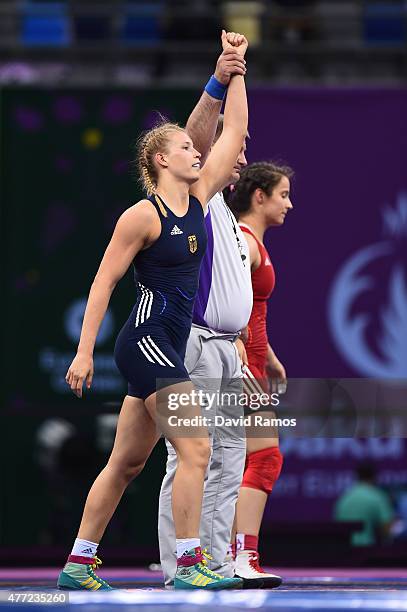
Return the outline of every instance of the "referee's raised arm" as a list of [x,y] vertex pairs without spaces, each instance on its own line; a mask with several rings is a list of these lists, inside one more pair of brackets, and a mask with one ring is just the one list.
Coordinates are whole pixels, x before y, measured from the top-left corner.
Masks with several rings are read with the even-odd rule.
[[246,74],[246,62],[244,58],[234,47],[228,46],[220,55],[217,61],[216,68],[214,73],[209,80],[198,102],[194,108],[187,122],[186,129],[194,144],[194,146],[201,154],[201,165],[205,163],[216,134],[217,124],[223,101],[225,95],[231,78],[235,74],[239,74],[243,76]]
[[[224,187],[233,170],[240,151],[247,134],[248,122],[248,108],[244,75],[235,74],[231,77],[225,106],[223,130],[221,136],[213,147],[201,172],[199,180],[191,186],[190,193],[196,196],[200,202],[204,205],[220,190]],[[222,42],[224,50],[233,48],[244,58],[248,45],[247,39],[242,35],[231,32],[222,31]]]

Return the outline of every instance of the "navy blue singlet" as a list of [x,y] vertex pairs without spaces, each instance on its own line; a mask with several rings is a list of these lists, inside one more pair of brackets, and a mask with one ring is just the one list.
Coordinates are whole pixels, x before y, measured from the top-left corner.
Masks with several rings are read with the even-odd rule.
[[121,330],[116,341],[114,356],[117,366],[128,383],[128,395],[145,399],[159,388],[190,379],[184,365],[185,350],[191,327],[194,301],[198,288],[200,265],[206,249],[207,237],[202,206],[195,197],[190,196],[188,212],[182,217],[176,216],[165,204],[160,207],[154,196],[148,198],[155,207],[160,217],[161,225],[161,235],[151,246],[137,254],[134,260],[137,299],[129,318]]

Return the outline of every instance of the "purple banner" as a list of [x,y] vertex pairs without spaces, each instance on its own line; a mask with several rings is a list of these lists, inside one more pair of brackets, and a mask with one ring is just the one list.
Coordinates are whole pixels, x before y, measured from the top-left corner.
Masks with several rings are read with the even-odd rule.
[[[268,328],[270,343],[292,377],[362,377],[407,378],[407,90],[333,90],[257,90],[250,94],[250,139],[248,153],[250,161],[272,159],[288,162],[297,171],[292,188],[293,209],[282,227],[269,230],[266,242],[276,270],[276,288],[269,303]],[[381,482],[386,486],[407,485],[407,448],[404,440],[306,440],[291,439],[283,441],[285,460],[282,475],[269,501],[269,517],[274,520],[297,520],[300,507],[302,520],[330,520],[335,499],[352,481],[352,470],[359,461],[368,459],[377,466]]]
[[250,140],[248,154],[250,160],[281,159],[292,165],[296,172],[292,192],[294,210],[289,214],[283,227],[270,230],[266,241],[276,269],[277,285],[270,302],[268,324],[271,344],[287,368],[289,376],[301,377],[348,376],[407,377],[407,90],[350,90],[257,90],[250,95]]

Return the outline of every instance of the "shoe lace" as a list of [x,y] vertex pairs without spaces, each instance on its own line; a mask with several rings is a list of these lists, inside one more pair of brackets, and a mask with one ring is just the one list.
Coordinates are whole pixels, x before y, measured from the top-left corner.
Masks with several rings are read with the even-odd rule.
[[207,549],[203,549],[202,552],[203,557],[202,561],[198,564],[199,568],[200,571],[207,576],[217,580],[221,580],[225,577],[221,575],[215,572],[214,572],[207,567],[208,560],[212,560],[213,558],[207,551]]
[[109,586],[106,581],[102,579],[96,574],[95,574],[94,570],[97,570],[102,563],[101,559],[96,556],[95,556],[93,561],[94,561],[89,567],[89,573],[92,577],[93,578],[100,583],[105,586]]
[[250,553],[249,556],[249,565],[256,571],[260,573],[265,573],[265,572],[261,567],[259,564],[259,555],[256,553]]

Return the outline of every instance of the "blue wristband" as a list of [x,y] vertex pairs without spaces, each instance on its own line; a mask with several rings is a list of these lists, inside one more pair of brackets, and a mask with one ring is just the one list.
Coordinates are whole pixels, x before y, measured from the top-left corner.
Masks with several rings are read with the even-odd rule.
[[218,100],[223,100],[227,90],[227,86],[222,84],[216,79],[213,74],[205,87],[205,91],[212,97]]

